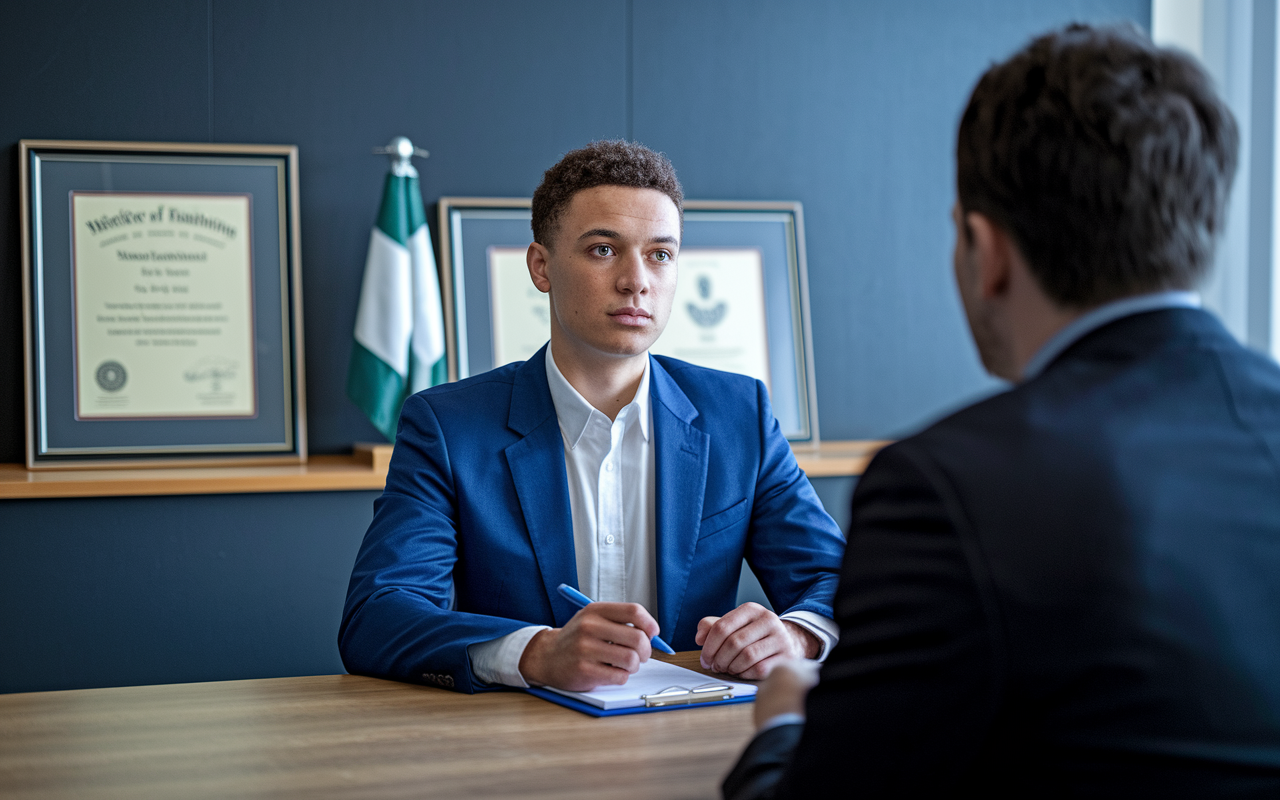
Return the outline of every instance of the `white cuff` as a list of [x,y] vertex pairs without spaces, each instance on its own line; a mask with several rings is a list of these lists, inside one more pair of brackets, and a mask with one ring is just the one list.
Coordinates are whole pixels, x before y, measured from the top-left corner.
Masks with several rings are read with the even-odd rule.
[[525,649],[535,634],[543,630],[547,630],[550,626],[529,626],[493,640],[470,644],[467,649],[474,676],[484,683],[505,685],[520,688],[528,688],[529,684],[525,680],[519,670],[519,664]]
[[806,719],[804,715],[790,712],[775,715],[761,724],[755,733],[758,735],[772,728],[790,724],[804,724]]
[[798,610],[800,611],[791,611],[780,615],[780,619],[789,621],[802,627],[817,636],[823,645],[819,654],[814,660],[823,662],[839,639],[839,627],[833,620],[809,611]]

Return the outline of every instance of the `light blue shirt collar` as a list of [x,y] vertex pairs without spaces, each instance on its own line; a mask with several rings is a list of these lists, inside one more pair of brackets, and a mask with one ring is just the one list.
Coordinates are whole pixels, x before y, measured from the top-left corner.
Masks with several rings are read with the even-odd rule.
[[1023,369],[1021,381],[1028,381],[1040,374],[1052,361],[1069,347],[1089,333],[1111,322],[1130,315],[1151,311],[1173,308],[1201,308],[1201,298],[1197,293],[1186,291],[1166,291],[1123,298],[1100,306],[1077,318],[1060,330],[1044,344]]

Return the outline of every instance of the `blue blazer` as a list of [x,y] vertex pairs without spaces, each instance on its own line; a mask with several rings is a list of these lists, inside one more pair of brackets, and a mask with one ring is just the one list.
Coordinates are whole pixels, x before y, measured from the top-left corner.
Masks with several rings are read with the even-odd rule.
[[[466,647],[536,624],[563,626],[578,610],[555,591],[559,583],[578,584],[562,437],[546,378],[545,347],[531,359],[414,395],[404,405],[387,483],[356,560],[339,633],[339,651],[349,672],[473,691],[492,688],[473,677]],[[802,609],[829,617],[845,543],[794,459],[759,381],[662,357],[651,357],[650,393],[655,441],[655,553],[658,593],[656,616],[664,638],[678,650],[695,649],[696,622],[706,615],[722,615],[733,608],[744,555],[779,613]]]

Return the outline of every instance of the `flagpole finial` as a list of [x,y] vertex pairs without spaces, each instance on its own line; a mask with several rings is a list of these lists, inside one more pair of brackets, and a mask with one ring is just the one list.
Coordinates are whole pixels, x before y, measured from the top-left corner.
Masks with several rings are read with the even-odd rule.
[[384,147],[374,148],[373,153],[377,155],[387,155],[391,158],[393,170],[400,174],[412,170],[411,159],[414,155],[425,159],[430,156],[428,151],[414,146],[409,138],[402,136],[396,136]]

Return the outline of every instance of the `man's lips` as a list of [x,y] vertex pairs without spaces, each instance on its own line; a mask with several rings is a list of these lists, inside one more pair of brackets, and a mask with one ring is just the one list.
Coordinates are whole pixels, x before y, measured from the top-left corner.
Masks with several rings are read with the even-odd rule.
[[643,326],[648,324],[651,320],[651,314],[647,311],[642,309],[631,307],[625,307],[608,313],[614,320],[624,325],[633,326]]

